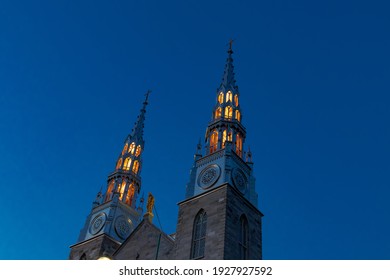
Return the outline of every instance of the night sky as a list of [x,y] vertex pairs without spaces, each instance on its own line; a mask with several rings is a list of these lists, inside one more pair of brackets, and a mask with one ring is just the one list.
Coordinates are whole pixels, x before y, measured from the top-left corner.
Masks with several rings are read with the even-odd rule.
[[145,92],[151,90],[146,117],[141,191],[154,193],[158,213],[164,232],[175,233],[178,201],[183,200],[197,142],[204,134],[212,112],[227,56],[228,42],[233,39],[235,73],[240,92],[243,125],[247,128],[246,150],[249,145],[253,154],[259,208],[263,213],[263,255],[265,259],[390,259],[390,96],[390,22],[388,1],[246,1],[68,1],[9,1],[0,2],[0,208],[2,215],[0,230],[0,259],[68,259],[70,245],[75,243],[98,191],[106,188],[107,175],[114,170],[116,160],[141,108]]

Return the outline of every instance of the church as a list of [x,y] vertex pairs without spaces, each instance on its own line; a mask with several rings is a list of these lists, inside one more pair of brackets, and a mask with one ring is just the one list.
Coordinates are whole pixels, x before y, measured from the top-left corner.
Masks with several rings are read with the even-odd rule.
[[140,113],[132,130],[125,140],[123,149],[120,153],[113,172],[108,175],[106,191],[98,193],[76,243],[71,248],[69,259],[78,260],[112,259],[117,260],[169,260],[202,259],[222,260],[247,259],[257,260],[262,259],[262,214],[258,207],[258,195],[255,188],[255,179],[253,175],[253,164],[251,150],[244,151],[244,144],[246,137],[246,130],[242,123],[242,117],[240,105],[240,94],[234,75],[232,43],[231,41],[221,83],[216,92],[215,103],[212,109],[212,117],[206,129],[204,148],[199,142],[190,173],[189,180],[183,193],[183,200],[179,202],[176,232],[172,234],[165,233],[152,222],[153,217],[154,197],[149,193],[144,210],[144,198],[139,196],[141,189],[142,156],[144,145],[143,133],[146,111],[150,91],[146,95]]

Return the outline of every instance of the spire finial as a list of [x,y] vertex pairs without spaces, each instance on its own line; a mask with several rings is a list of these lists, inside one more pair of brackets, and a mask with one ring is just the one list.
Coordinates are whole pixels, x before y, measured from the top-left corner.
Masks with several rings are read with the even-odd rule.
[[231,54],[233,53],[232,49],[232,45],[235,40],[234,39],[230,39],[229,42],[229,48],[228,53]]

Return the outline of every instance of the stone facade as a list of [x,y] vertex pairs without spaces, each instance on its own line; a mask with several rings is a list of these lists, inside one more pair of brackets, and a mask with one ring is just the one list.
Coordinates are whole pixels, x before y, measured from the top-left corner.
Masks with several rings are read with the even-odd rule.
[[122,260],[128,259],[131,260],[152,260],[156,259],[163,260],[167,260],[172,259],[173,250],[174,244],[174,239],[163,232],[151,223],[148,219],[144,219],[140,224],[133,232],[129,237],[118,249],[113,255],[113,259]]
[[143,151],[144,143],[142,136],[148,93],[135,127],[126,141],[117,163],[115,172],[109,175],[109,184],[105,195],[100,194],[96,200],[77,244],[71,247],[70,259],[96,259],[102,256],[108,256],[115,259],[150,260],[159,259],[163,260],[208,259],[218,260],[227,259],[262,259],[262,214],[258,208],[258,195],[255,188],[255,180],[253,169],[252,153],[244,149],[246,130],[242,123],[242,116],[239,90],[235,80],[231,44],[230,46],[222,80],[216,92],[216,103],[213,109],[212,118],[207,126],[204,144],[198,143],[185,193],[185,200],[178,203],[179,207],[176,234],[167,235],[151,223],[154,199],[148,200],[147,211],[142,220],[143,199],[137,208],[135,203],[141,186],[141,179],[138,172],[138,164],[142,164],[140,153],[134,152],[134,147],[139,145],[139,151]]
[[109,257],[120,247],[120,243],[105,234],[100,235],[96,236],[83,242],[78,243],[72,246],[71,245],[71,250],[70,254],[69,259],[74,260],[95,260],[101,257]]

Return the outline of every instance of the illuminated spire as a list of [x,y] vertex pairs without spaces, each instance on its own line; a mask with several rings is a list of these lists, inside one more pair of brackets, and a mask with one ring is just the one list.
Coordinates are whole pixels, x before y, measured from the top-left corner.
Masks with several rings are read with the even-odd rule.
[[221,84],[217,91],[221,91],[226,92],[229,90],[234,91],[234,92],[238,91],[238,88],[235,83],[234,70],[232,54],[233,54],[232,46],[233,40],[229,40],[229,48],[227,52],[228,54],[228,58],[227,58],[223,76]]

